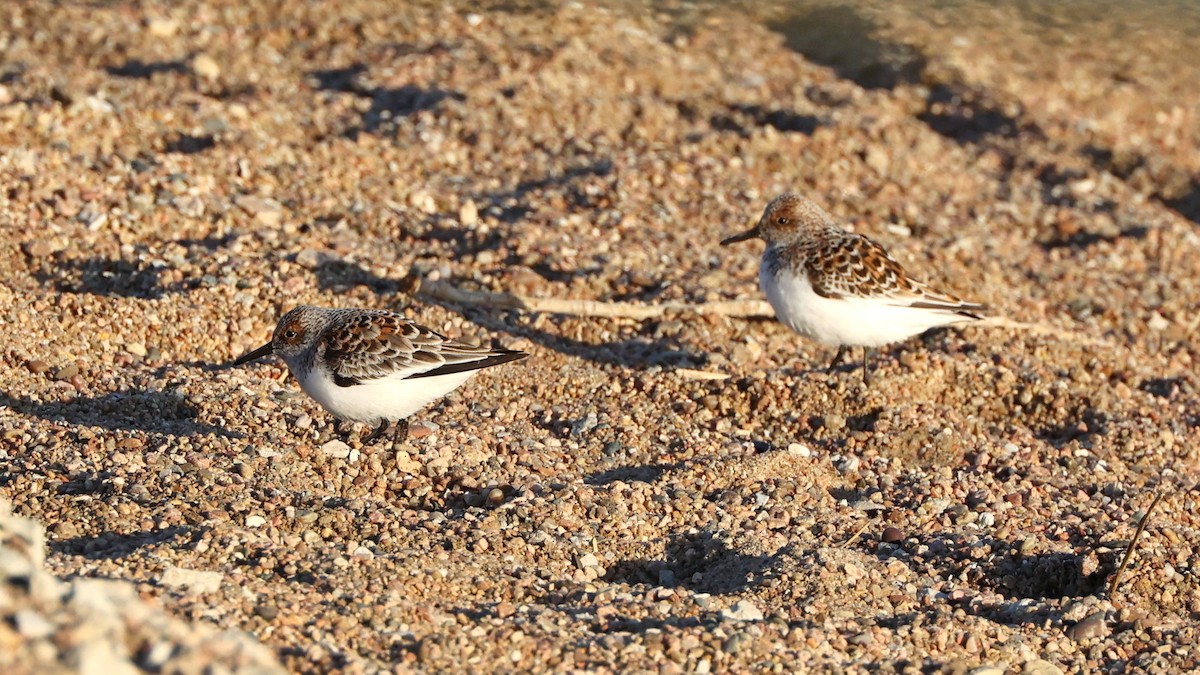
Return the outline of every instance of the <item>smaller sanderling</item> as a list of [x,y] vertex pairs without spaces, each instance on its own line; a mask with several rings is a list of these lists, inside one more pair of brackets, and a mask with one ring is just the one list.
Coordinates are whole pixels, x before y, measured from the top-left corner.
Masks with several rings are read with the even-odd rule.
[[721,241],[723,246],[757,237],[767,242],[760,266],[760,286],[780,321],[791,329],[813,340],[839,348],[829,367],[830,371],[840,362],[849,346],[863,346],[863,381],[870,382],[867,361],[870,349],[905,339],[935,327],[982,319],[975,312],[984,309],[982,305],[965,301],[949,294],[938,292],[911,278],[883,247],[867,237],[843,230],[823,208],[797,194],[788,192],[770,202],[754,228]]
[[341,420],[376,425],[373,431],[361,440],[365,445],[377,440],[393,422],[397,422],[397,437],[402,439],[407,432],[406,418],[430,402],[451,392],[481,369],[524,358],[525,352],[485,346],[473,346],[444,336],[392,312],[380,310],[337,309],[301,305],[286,313],[279,321],[270,342],[236,359],[234,367],[274,353],[281,357],[303,390],[336,418],[334,430],[341,434]]

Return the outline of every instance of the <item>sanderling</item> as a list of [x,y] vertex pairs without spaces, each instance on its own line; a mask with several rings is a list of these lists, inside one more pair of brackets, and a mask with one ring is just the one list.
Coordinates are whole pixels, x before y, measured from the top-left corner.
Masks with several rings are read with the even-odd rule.
[[342,420],[378,425],[361,441],[367,445],[380,437],[392,422],[397,422],[397,436],[402,439],[407,432],[407,417],[434,400],[451,392],[481,369],[524,358],[525,352],[482,346],[473,346],[446,337],[396,314],[384,310],[337,309],[301,305],[286,313],[279,321],[270,342],[236,359],[234,367],[274,353],[282,358],[304,391],[336,417],[334,428],[340,435]]
[[934,327],[982,319],[975,312],[985,307],[934,290],[912,278],[880,245],[865,236],[844,231],[823,208],[797,194],[788,192],[770,202],[754,228],[721,241],[722,246],[758,237],[767,243],[760,265],[760,286],[780,321],[791,329],[814,340],[839,347],[829,369],[836,368],[850,346],[863,346],[863,382],[870,382],[867,360],[871,349],[916,335]]

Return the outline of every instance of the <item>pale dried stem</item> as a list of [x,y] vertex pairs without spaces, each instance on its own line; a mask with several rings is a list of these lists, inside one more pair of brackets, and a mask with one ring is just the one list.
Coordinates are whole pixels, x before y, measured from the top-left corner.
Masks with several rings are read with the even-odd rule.
[[[462,289],[447,282],[422,280],[411,277],[405,280],[411,288],[410,293],[425,299],[451,303],[462,306],[485,307],[593,318],[624,318],[638,320],[656,319],[671,314],[697,314],[749,319],[765,319],[774,317],[774,311],[768,303],[762,300],[739,300],[698,303],[670,302],[651,305],[638,303],[532,297],[512,293]],[[1001,317],[988,317],[973,325],[1021,330],[1051,336],[1065,341],[1102,346],[1111,345],[1108,341],[1054,326],[1021,322]]]
[[416,297],[452,303],[457,305],[519,310],[534,313],[544,313],[593,318],[625,318],[639,320],[660,318],[667,315],[688,313],[745,318],[764,318],[773,316],[773,312],[767,302],[756,300],[696,303],[670,302],[652,305],[635,303],[531,297],[510,293],[463,289],[441,281],[423,281],[416,290]]
[[1123,575],[1131,559],[1137,543],[1143,532],[1155,508],[1163,496],[1164,492],[1158,492],[1139,522],[1133,537],[1127,547],[1125,554],[1119,567],[1110,584],[1108,591],[1108,596],[1110,600],[1113,598]]
[[856,540],[861,536],[870,525],[872,521],[868,520],[862,524],[862,525],[853,535],[842,544],[839,548],[847,548]]

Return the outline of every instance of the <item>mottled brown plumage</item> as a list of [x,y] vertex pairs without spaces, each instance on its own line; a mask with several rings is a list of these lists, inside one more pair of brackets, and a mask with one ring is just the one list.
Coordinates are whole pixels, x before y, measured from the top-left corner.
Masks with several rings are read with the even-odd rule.
[[971,312],[984,309],[982,305],[965,301],[951,294],[939,292],[914,279],[876,242],[863,235],[849,232],[838,226],[831,216],[816,204],[795,193],[785,193],[770,203],[754,229],[721,242],[730,243],[758,236],[771,243],[765,254],[764,262],[773,275],[783,269],[803,271],[816,294],[829,298],[885,298],[898,304],[920,308],[951,310],[974,316]]
[[839,347],[839,358],[846,346],[876,347],[915,335],[933,327],[976,320],[983,306],[933,289],[912,277],[877,243],[864,236],[843,230],[821,207],[795,193],[786,193],[770,202],[754,228],[720,242],[724,245],[759,237],[767,242],[760,271],[760,285],[780,320],[794,330],[813,339]]
[[390,312],[375,311],[360,311],[323,332],[319,347],[323,349],[326,360],[339,386],[350,386],[400,372],[407,372],[406,377],[431,377],[471,369],[483,368],[519,358],[524,354],[509,350],[475,346],[451,339]]
[[474,371],[525,357],[525,353],[507,349],[466,344],[409,321],[403,316],[382,310],[338,309],[300,306],[281,317],[271,341],[235,361],[236,366],[273,353],[282,357],[304,390],[338,418],[380,425],[364,441],[376,439],[392,421],[401,421],[423,405],[461,385]]
[[947,309],[967,314],[982,309],[981,305],[967,302],[951,294],[935,291],[923,283],[911,278],[898,262],[891,258],[883,247],[865,236],[839,230],[829,232],[826,236],[806,238],[774,249],[768,254],[766,263],[776,275],[781,268],[803,270],[816,293],[826,298],[886,298],[911,307]]

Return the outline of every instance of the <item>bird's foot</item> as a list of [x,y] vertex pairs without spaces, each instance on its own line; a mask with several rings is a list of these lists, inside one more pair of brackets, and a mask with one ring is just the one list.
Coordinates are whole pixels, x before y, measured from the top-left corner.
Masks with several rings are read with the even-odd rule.
[[389,421],[385,419],[380,422],[371,433],[361,439],[362,446],[365,446],[373,444],[380,438],[390,425]]
[[831,362],[829,364],[826,370],[826,374],[832,374],[838,365],[840,365],[849,348],[843,345],[838,347],[837,351]]
[[[373,444],[383,436],[391,424],[390,420],[383,420],[374,429],[371,433],[361,439],[362,444],[365,446]],[[409,423],[407,419],[403,419],[396,422],[391,437],[394,442],[402,442],[407,439],[409,431]]]

